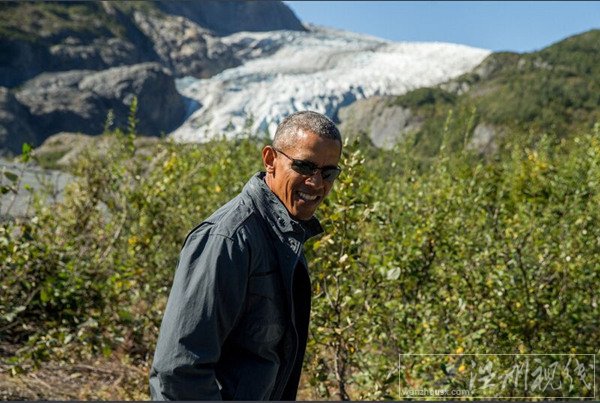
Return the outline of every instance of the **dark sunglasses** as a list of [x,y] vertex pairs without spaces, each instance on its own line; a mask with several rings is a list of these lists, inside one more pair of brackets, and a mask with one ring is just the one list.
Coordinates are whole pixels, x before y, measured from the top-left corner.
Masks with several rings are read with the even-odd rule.
[[282,151],[274,147],[272,147],[275,151],[282,154],[290,160],[292,161],[291,168],[296,172],[302,175],[307,176],[311,176],[315,175],[319,171],[321,171],[321,175],[324,181],[333,182],[337,178],[341,172],[341,168],[338,166],[328,166],[320,167],[316,164],[312,162],[304,160],[298,160],[291,157],[286,154]]

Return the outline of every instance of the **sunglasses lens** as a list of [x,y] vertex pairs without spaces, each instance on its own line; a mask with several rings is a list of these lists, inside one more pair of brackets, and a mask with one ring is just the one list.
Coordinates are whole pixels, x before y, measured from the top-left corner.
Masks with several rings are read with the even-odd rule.
[[323,180],[327,181],[332,182],[340,175],[341,169],[337,167],[326,167],[320,168],[315,164],[309,161],[300,160],[292,159],[291,157],[287,157],[292,160],[291,166],[293,170],[302,175],[307,176],[312,176],[320,170]]
[[338,177],[341,171],[337,168],[326,168],[322,170],[322,178],[327,181],[332,182]]
[[296,172],[300,173],[300,174],[309,176],[314,174],[317,168],[315,165],[309,162],[305,161],[298,160],[294,160],[292,164],[292,166]]

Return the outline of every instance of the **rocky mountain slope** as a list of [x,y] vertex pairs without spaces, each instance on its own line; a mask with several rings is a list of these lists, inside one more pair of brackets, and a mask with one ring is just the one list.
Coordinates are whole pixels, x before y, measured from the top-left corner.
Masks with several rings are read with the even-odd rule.
[[220,41],[220,36],[242,31],[303,30],[302,24],[288,7],[277,1],[249,2],[240,0],[168,1],[127,1],[4,2],[0,4],[0,86],[13,87],[43,72],[62,71],[75,69],[96,70],[144,62],[157,62],[172,70],[175,76],[189,75],[199,77],[208,77],[225,68],[237,65],[239,61]]
[[233,49],[222,42],[221,35],[239,31],[304,30],[303,26],[290,9],[279,1],[250,2],[238,0],[207,0],[199,2],[177,1],[120,1],[0,2],[0,154],[19,153],[22,141],[38,146],[48,135],[65,130],[76,130],[91,134],[100,134],[109,109],[113,110],[117,123],[124,120],[133,96],[140,98],[139,120],[144,134],[155,135],[173,130],[185,115],[184,98],[174,90],[174,79],[178,77],[209,77],[227,68],[239,65],[241,61]]
[[474,70],[456,79],[434,87],[417,89],[400,96],[386,96],[359,101],[342,109],[339,114],[343,131],[350,135],[367,134],[375,145],[389,147],[408,134],[414,134],[417,147],[429,154],[437,149],[450,110],[454,110],[455,120],[471,120],[473,124],[469,133],[469,146],[484,152],[492,151],[497,147],[499,138],[505,133],[516,131],[546,133],[559,137],[564,137],[582,130],[590,130],[600,119],[600,30],[592,30],[563,40],[537,52],[521,54],[513,53],[495,53],[490,55]]

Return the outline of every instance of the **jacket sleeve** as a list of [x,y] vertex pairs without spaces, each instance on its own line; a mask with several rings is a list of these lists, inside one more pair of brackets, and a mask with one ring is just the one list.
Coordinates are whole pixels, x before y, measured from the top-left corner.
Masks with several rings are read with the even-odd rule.
[[247,286],[250,255],[239,233],[237,239],[208,233],[201,228],[190,234],[182,250],[161,327],[150,377],[150,392],[153,400],[221,400],[221,396],[215,375],[215,365],[219,359],[223,342],[234,325],[243,308]]

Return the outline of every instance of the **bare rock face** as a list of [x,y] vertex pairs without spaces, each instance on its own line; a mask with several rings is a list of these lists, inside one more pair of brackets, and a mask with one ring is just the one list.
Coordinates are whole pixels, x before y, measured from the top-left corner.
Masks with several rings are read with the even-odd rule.
[[278,1],[204,0],[200,1],[70,2],[8,2],[0,3],[0,83],[0,101],[0,153],[19,153],[23,142],[39,145],[48,135],[64,131],[97,134],[102,132],[108,111],[113,109],[115,126],[126,127],[129,105],[134,95],[139,98],[138,121],[140,134],[155,135],[171,131],[182,119],[186,112],[183,98],[177,93],[172,76],[206,78],[241,64],[240,49],[229,45],[219,36],[241,31],[305,30],[300,22],[286,5]]
[[92,136],[76,133],[60,132],[49,137],[38,147],[33,152],[34,158],[42,158],[49,155],[61,155],[56,164],[58,167],[65,167],[74,162],[80,153],[93,142],[93,139],[100,136]]
[[0,38],[0,86],[13,87],[37,75],[44,71],[42,60],[49,60],[50,56],[48,48],[39,44],[32,43],[24,40],[15,40],[4,38]]
[[154,13],[144,13],[137,10],[134,14],[134,20],[139,29],[154,43],[154,50],[158,56],[161,63],[171,69],[176,76],[191,76],[203,78],[209,77],[227,68],[238,66],[240,62],[234,55],[231,49],[226,46],[216,37],[207,30],[186,18],[181,16],[161,15]]
[[170,130],[180,123],[185,110],[183,99],[176,90],[174,80],[170,72],[156,63],[144,63],[131,66],[116,67],[100,72],[81,70],[58,73],[44,73],[24,84],[16,94],[16,98],[29,109],[35,123],[38,134],[38,143],[51,134],[64,131],[98,134],[103,131],[108,111],[112,109],[114,116],[114,124],[118,127],[126,127],[131,103],[135,95],[139,100],[137,116],[139,122],[138,131],[143,134],[152,135],[159,135]]
[[183,16],[188,18],[197,24],[208,29],[221,36],[229,35],[236,32],[249,31],[255,32],[260,31],[289,30],[305,31],[304,27],[294,14],[283,2],[277,1],[216,0],[205,0],[196,2],[175,0],[163,0],[156,3],[161,10],[169,14]]
[[0,156],[17,155],[21,153],[23,143],[26,142],[30,144],[36,143],[35,133],[28,122],[31,117],[26,107],[21,104],[7,88],[0,87]]
[[0,25],[4,33],[0,40],[0,84],[9,87],[17,86],[41,73],[46,72],[90,69],[100,70],[116,66],[140,63],[144,61],[156,61],[157,57],[152,52],[147,40],[137,29],[126,14],[114,8],[106,7],[100,2],[74,2],[56,3],[50,6],[43,3],[12,2],[0,5],[3,20]]
[[[111,143],[115,140],[114,136],[94,136],[76,133],[61,132],[48,137],[42,144],[33,151],[33,157],[46,160],[55,159],[54,163],[56,167],[60,167],[64,168],[72,165],[81,155],[87,148],[92,148],[96,153],[105,154],[110,149]],[[152,155],[153,146],[160,140],[154,137],[137,136],[133,142],[136,148],[136,152],[146,155]]]
[[119,38],[102,37],[86,40],[76,36],[69,36],[52,44],[47,44],[18,40],[0,39],[0,85],[14,87],[44,72],[79,70],[100,70],[116,66],[135,64],[145,61],[154,61],[159,59],[152,54],[145,54],[132,42]]
[[488,154],[486,155],[494,154],[498,149],[498,138],[504,134],[501,129],[492,125],[485,123],[479,123],[475,128],[472,137],[467,145],[467,148],[474,150],[481,154]]
[[79,38],[70,36],[58,44],[52,45],[49,49],[53,67],[57,70],[86,69],[96,70],[100,67],[104,67],[134,64],[139,62],[141,58],[134,46],[131,42],[118,38],[99,38],[95,39],[90,43],[84,43]]
[[367,135],[375,146],[388,149],[393,147],[405,134],[419,130],[422,124],[422,119],[415,117],[410,109],[395,105],[388,105],[386,101],[389,97],[374,96],[366,99],[357,101],[346,107],[342,107],[338,113],[339,120],[341,121],[340,128],[343,134],[351,136],[362,133]]
[[128,4],[124,2],[56,2],[53,12],[42,3],[12,2],[0,4],[0,10],[5,20],[0,26],[6,34],[0,37],[0,86],[14,87],[44,72],[75,70],[100,70],[112,67],[150,62],[158,62],[170,69],[178,77],[189,75],[199,78],[209,77],[227,68],[238,66],[240,62],[231,49],[222,43],[219,36],[244,31],[305,30],[302,24],[284,3],[276,1],[253,1],[203,0],[199,1],[141,1]]

